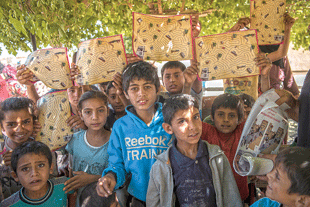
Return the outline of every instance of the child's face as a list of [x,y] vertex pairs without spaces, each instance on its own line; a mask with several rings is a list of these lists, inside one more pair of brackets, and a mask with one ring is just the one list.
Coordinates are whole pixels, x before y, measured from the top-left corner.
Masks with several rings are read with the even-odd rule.
[[281,203],[285,206],[295,206],[297,198],[297,194],[289,194],[288,191],[291,186],[291,182],[286,171],[283,168],[281,164],[276,167],[271,172],[267,174],[268,182],[268,184],[266,192],[266,196],[273,200],[275,200]]
[[181,69],[179,68],[166,68],[163,75],[163,84],[168,92],[171,94],[179,94],[182,92],[184,83],[185,81],[183,73]]
[[67,91],[70,104],[75,107],[77,106],[80,98],[82,94],[82,87],[80,86],[73,86],[69,88],[68,87]]
[[79,113],[81,118],[84,122],[84,124],[89,128],[87,129],[91,129],[95,131],[99,130],[103,128],[106,122],[108,114],[107,107],[104,102],[103,100],[97,98],[94,98],[83,101],[82,105],[82,109]]
[[150,82],[143,79],[138,80],[137,77],[130,82],[127,93],[125,93],[126,98],[130,100],[131,104],[133,105],[135,109],[138,113],[142,111],[149,111],[154,109],[154,103],[156,102],[157,98],[157,94],[155,84]]
[[118,94],[117,95],[117,91],[116,88],[113,87],[109,89],[109,93],[108,98],[109,103],[111,104],[113,108],[116,113],[121,113],[125,111],[125,107]]
[[174,134],[177,139],[178,145],[186,146],[193,145],[197,144],[201,136],[202,130],[202,123],[200,118],[200,114],[198,109],[192,106],[185,110],[180,110],[175,113],[174,116],[171,121],[171,126],[167,123],[163,123],[163,127],[167,133],[172,134]]
[[16,181],[21,183],[25,190],[26,195],[30,197],[43,197],[47,191],[48,189],[48,185],[47,181],[49,177],[49,176],[52,172],[52,166],[49,166],[49,163],[47,158],[45,155],[31,153],[27,154],[26,154],[19,159],[17,163],[16,174],[13,172],[12,174]]
[[238,118],[238,114],[237,109],[234,109],[221,107],[217,109],[216,108],[213,119],[215,126],[219,132],[227,134],[233,132],[236,128],[239,123]]
[[17,146],[27,141],[31,135],[33,131],[33,117],[28,110],[29,109],[20,109],[22,110],[14,111],[9,111],[5,112],[4,116],[4,120],[2,122],[2,129],[15,146]]

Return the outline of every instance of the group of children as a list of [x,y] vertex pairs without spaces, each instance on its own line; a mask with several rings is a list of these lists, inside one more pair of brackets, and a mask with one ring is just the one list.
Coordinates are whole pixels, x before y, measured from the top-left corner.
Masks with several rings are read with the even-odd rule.
[[[63,151],[51,152],[47,146],[34,140],[38,129],[37,120],[36,102],[39,98],[31,81],[32,73],[24,66],[18,67],[17,78],[19,82],[26,85],[29,98],[9,98],[1,103],[0,114],[0,122],[4,137],[1,147],[0,166],[1,183],[0,188],[1,201],[0,206],[30,206],[35,205],[48,206],[125,206],[129,204],[134,207],[147,206],[242,206],[249,194],[247,177],[243,177],[236,173],[232,165],[246,118],[255,100],[245,95],[237,96],[229,94],[220,95],[213,102],[209,123],[202,122],[201,112],[202,84],[199,80],[197,64],[193,60],[189,67],[178,61],[169,61],[161,69],[162,81],[166,91],[162,93],[156,67],[147,62],[136,61],[127,65],[121,74],[115,74],[114,81],[99,85],[99,90],[93,86],[74,86],[67,89],[72,115],[67,121],[68,125],[73,128],[75,132]],[[267,175],[268,185],[266,193],[267,197],[256,202],[251,206],[310,206],[310,149],[294,147],[281,151],[275,160],[275,168]],[[266,55],[260,53],[255,60],[258,66],[262,68],[261,82],[263,91],[269,89],[269,74],[271,62],[277,59],[279,55],[277,52]],[[292,19],[286,17],[288,26],[285,44],[278,51],[286,50]],[[234,30],[239,29],[248,23],[247,19],[239,21]],[[73,72],[78,67],[73,65]]]
[[[160,84],[156,68],[147,62],[140,61],[129,64],[124,70],[122,76],[122,91],[115,90],[115,84],[108,84],[105,93],[95,90],[84,92],[77,101],[73,97],[71,100],[77,108],[76,114],[87,128],[76,132],[66,147],[70,161],[70,177],[51,178],[57,162],[48,147],[32,138],[34,132],[35,108],[34,102],[26,98],[9,98],[1,103],[0,119],[5,138],[1,145],[3,163],[1,167],[2,206],[26,206],[31,205],[54,206],[66,206],[67,202],[74,206],[96,206],[104,203],[108,206],[124,205],[115,192],[119,188],[126,190],[131,197],[131,206],[243,206],[243,201],[248,197],[247,178],[236,174],[231,164],[237,148],[244,123],[244,107],[245,101],[234,95],[224,94],[215,99],[211,111],[211,118],[214,125],[201,122],[199,101],[192,96],[184,93],[185,84],[192,86],[195,79],[185,79],[184,71],[197,78],[194,69],[169,68],[163,71],[164,76],[168,74],[172,80],[166,82],[168,98],[163,103],[157,102]],[[308,173],[310,169],[310,149],[294,148],[282,152],[276,158],[274,170],[268,174],[267,198],[258,201],[252,206],[278,206],[282,203],[287,206],[310,206],[310,179]],[[120,92],[132,103],[123,111],[126,104],[119,99]],[[115,123],[108,127],[106,123],[112,112]],[[172,82],[178,75],[184,77],[184,82]],[[109,109],[108,100],[111,105],[113,109]]]

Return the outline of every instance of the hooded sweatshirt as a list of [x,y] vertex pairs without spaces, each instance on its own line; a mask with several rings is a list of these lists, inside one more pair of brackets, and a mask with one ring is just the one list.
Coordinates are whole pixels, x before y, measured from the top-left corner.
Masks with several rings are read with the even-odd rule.
[[[209,155],[209,165],[211,169],[212,173],[212,177],[214,189],[216,194],[216,203],[218,207],[238,207],[242,206],[242,202],[240,196],[233,174],[230,167],[229,162],[224,153],[217,145],[212,145],[204,141],[202,143],[206,144],[208,149]],[[150,173],[150,177],[148,189],[147,194],[147,199],[146,203],[148,207],[158,206],[163,207],[171,207],[175,206],[176,197],[174,193],[174,180],[172,172],[172,169],[169,157],[169,152],[171,148],[169,148],[166,152],[156,157],[157,161],[153,166]]]
[[161,103],[156,103],[155,108],[157,108],[151,123],[148,125],[139,118],[135,113],[134,107],[129,105],[126,109],[127,115],[117,120],[114,124],[110,138],[108,150],[109,158],[109,167],[104,170],[102,175],[104,175],[111,171],[116,174],[116,182],[115,190],[124,184],[126,175],[131,174],[131,180],[128,187],[128,193],[140,200],[146,201],[146,196],[148,185],[150,169],[155,161],[155,157],[154,156],[166,151],[172,142],[171,135],[165,132],[161,125],[164,122],[162,112],[162,107]]

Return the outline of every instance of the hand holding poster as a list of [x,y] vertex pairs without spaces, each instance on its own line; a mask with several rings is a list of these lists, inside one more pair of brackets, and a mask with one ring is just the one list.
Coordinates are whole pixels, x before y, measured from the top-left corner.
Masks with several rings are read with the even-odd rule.
[[114,36],[100,38],[89,40],[79,43],[77,57],[77,62],[76,64],[79,68],[81,74],[77,77],[77,81],[79,85],[90,85],[109,81],[113,80],[113,76],[118,72],[122,72],[123,68],[127,65],[126,55],[123,40],[122,35],[116,35]]
[[251,0],[251,20],[250,29],[257,29],[258,44],[261,45],[279,44],[283,41],[284,37],[284,31],[285,27],[284,18],[284,14],[286,10],[286,0]]
[[192,26],[192,19],[190,15],[161,16],[157,15],[148,15],[136,13],[133,13],[133,36],[132,47],[135,55],[145,60],[166,61],[186,60],[193,59]]
[[39,121],[42,127],[41,131],[37,136],[36,140],[44,143],[49,146],[51,150],[55,150],[67,144],[68,141],[67,138],[68,135],[72,134],[71,130],[69,126],[68,127],[66,121],[71,115],[70,105],[66,89],[65,91],[61,91],[48,94],[42,97],[38,101],[39,117]]
[[40,80],[47,86],[54,89],[66,89],[72,87],[72,82],[70,79],[70,71],[67,53],[67,48],[52,48],[48,49],[44,49],[35,51],[28,56],[25,64],[27,68],[31,70],[36,77]]
[[283,140],[288,130],[288,126],[287,115],[285,111],[286,109],[291,108],[285,103],[279,106],[275,103],[280,97],[273,88],[260,96],[255,103],[245,124],[233,163],[235,171],[242,176],[257,175],[261,175],[266,174],[273,169],[273,161],[262,158],[257,158],[258,154],[277,154]]
[[198,64],[200,71],[200,78],[203,80],[211,80],[228,78],[239,77],[251,76],[260,74],[260,69],[256,65],[254,59],[259,51],[257,43],[256,34],[256,30],[249,30],[245,31],[240,31],[200,37],[195,38],[195,45],[196,53]]

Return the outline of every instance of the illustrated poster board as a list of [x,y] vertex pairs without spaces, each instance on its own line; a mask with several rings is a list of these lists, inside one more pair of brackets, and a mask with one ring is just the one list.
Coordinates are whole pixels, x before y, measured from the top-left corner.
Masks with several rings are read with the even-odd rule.
[[200,72],[200,78],[205,81],[212,80],[228,78],[241,77],[251,76],[260,74],[260,69],[256,65],[254,59],[258,53],[259,49],[257,44],[256,31],[254,30],[248,30],[246,31],[242,31],[232,32],[214,35],[204,36],[195,38],[195,46],[197,57],[198,65]]
[[35,76],[40,80],[48,87],[55,89],[65,89],[69,88],[73,86],[72,82],[70,79],[70,70],[68,58],[67,53],[67,48],[52,48],[48,49],[37,50],[31,53],[27,58],[25,64],[30,71],[32,71]]
[[290,107],[285,103],[280,106],[276,104],[276,100],[280,98],[273,88],[260,96],[255,103],[245,124],[234,159],[233,165],[236,172],[242,176],[257,175],[265,175],[273,169],[273,161],[268,159],[256,157],[260,154],[277,154],[282,142],[288,131],[288,119],[285,110]]
[[76,78],[79,85],[90,85],[109,81],[113,81],[113,76],[118,72],[122,72],[123,68],[127,65],[126,55],[123,40],[122,35],[116,35],[114,36],[106,37],[89,40],[79,43],[78,47],[77,60],[77,65],[80,71],[80,75]]
[[256,100],[258,97],[258,76],[249,76],[251,77],[232,78],[224,79],[223,82],[224,89],[224,93],[228,93],[238,95],[242,93],[243,93],[247,94],[251,96]]
[[71,116],[71,112],[70,107],[68,96],[66,90],[57,92],[50,93],[42,97],[38,100],[39,117],[39,121],[42,127],[41,131],[37,136],[36,140],[45,143],[51,150],[55,150],[67,144],[68,140],[67,137],[72,133],[71,128],[67,125],[66,120]]
[[133,37],[132,43],[133,53],[137,56],[145,60],[165,61],[169,61],[186,60],[193,59],[193,50],[192,27],[192,19],[190,15],[178,15],[165,17],[152,15],[148,15],[137,13],[133,13]]
[[286,0],[251,0],[251,20],[250,29],[257,29],[258,41],[258,45],[263,45],[280,44],[284,39],[284,32],[285,26],[284,19],[284,15],[286,8]]

